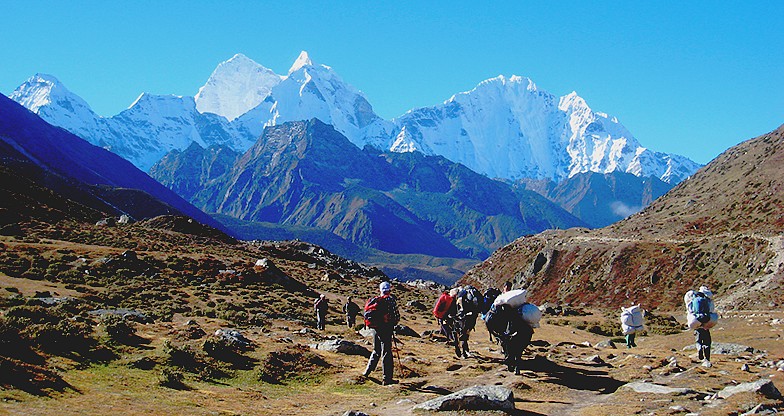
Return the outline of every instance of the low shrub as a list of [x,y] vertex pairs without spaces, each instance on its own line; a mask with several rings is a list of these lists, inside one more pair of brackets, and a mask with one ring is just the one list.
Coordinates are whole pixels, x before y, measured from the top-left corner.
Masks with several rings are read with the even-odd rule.
[[127,320],[123,317],[115,314],[107,314],[101,319],[101,323],[110,339],[117,342],[123,342],[132,338],[136,333],[135,324]]
[[288,379],[302,377],[306,375],[311,376],[331,366],[320,356],[312,352],[308,347],[301,345],[294,345],[292,346],[287,346],[280,350],[270,352],[268,356],[262,361],[259,375],[259,379],[268,383],[279,384]]

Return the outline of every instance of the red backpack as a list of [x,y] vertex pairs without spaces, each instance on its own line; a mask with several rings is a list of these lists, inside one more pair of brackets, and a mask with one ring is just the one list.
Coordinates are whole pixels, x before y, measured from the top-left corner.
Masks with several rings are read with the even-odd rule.
[[370,328],[377,328],[390,323],[392,320],[389,304],[388,295],[369,298],[365,305],[363,314],[365,325]]
[[442,319],[446,314],[454,301],[454,297],[450,296],[449,293],[442,293],[435,305],[433,311],[433,315],[438,319]]

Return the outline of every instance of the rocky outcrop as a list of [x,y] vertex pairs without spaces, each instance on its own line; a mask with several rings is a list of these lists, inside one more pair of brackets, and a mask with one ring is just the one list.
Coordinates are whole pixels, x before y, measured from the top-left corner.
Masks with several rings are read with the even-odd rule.
[[332,339],[319,343],[311,344],[309,348],[325,351],[350,355],[360,355],[366,357],[370,357],[370,351],[366,348],[352,342],[342,339]]
[[416,405],[413,409],[415,411],[457,411],[464,410],[509,411],[515,409],[514,398],[512,390],[506,387],[500,386],[475,386],[466,389]]
[[782,395],[771,380],[762,379],[754,382],[743,383],[733,386],[726,387],[718,393],[718,397],[725,399],[737,394],[744,393],[754,393],[759,394],[769,399],[780,400],[782,399]]

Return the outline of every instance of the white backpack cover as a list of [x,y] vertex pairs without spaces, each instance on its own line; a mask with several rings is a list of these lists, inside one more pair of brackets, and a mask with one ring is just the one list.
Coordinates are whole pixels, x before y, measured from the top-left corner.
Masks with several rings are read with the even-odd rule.
[[537,328],[541,325],[539,323],[542,316],[542,312],[536,305],[529,303],[524,303],[517,309],[519,314],[523,320],[533,328]]
[[635,305],[629,308],[621,308],[622,312],[620,318],[622,329],[624,335],[640,332],[644,330],[644,323],[642,310],[639,305]]
[[505,292],[499,295],[494,301],[494,305],[508,305],[514,308],[518,308],[519,307],[526,303],[527,297],[527,291],[524,289],[518,289]]

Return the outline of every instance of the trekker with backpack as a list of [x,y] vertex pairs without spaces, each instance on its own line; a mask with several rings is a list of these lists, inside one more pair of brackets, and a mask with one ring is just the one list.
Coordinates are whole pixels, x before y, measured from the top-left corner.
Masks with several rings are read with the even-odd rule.
[[353,302],[351,296],[348,296],[346,302],[343,306],[343,311],[346,317],[346,324],[349,329],[353,329],[356,323],[356,317],[360,310],[359,306]]
[[382,385],[394,384],[393,375],[393,368],[394,364],[392,352],[392,345],[395,325],[399,322],[400,317],[396,299],[391,293],[391,283],[384,281],[379,286],[380,296],[374,297],[368,300],[365,305],[364,312],[365,325],[370,329],[373,335],[373,351],[369,359],[363,376],[367,378],[376,367],[381,359],[383,374]]
[[711,340],[710,328],[716,323],[718,316],[715,312],[715,307],[712,300],[713,294],[706,286],[701,286],[698,291],[692,293],[690,301],[687,300],[687,319],[691,327],[695,329],[696,346],[698,351],[698,359],[703,361],[701,366],[709,368],[713,366],[710,360]]
[[324,294],[321,294],[314,302],[314,308],[316,315],[317,325],[317,329],[321,330],[325,329],[326,318],[326,314],[328,310],[329,305],[328,300]]
[[470,285],[460,289],[455,302],[457,306],[453,329],[454,339],[455,353],[458,358],[470,358],[472,355],[469,349],[468,343],[470,332],[475,328],[476,320],[482,308],[482,296],[478,289]]
[[440,326],[441,331],[447,339],[447,344],[451,343],[453,339],[453,321],[456,310],[455,297],[459,291],[455,289],[444,289],[442,293],[434,305],[433,314]]
[[518,376],[522,367],[522,355],[524,351],[530,343],[534,332],[533,327],[524,320],[516,308],[506,304],[493,304],[487,314],[485,322],[487,326],[488,332],[492,333],[500,342],[504,356],[504,360],[509,371],[514,371]]

